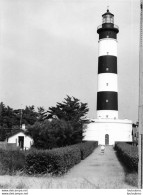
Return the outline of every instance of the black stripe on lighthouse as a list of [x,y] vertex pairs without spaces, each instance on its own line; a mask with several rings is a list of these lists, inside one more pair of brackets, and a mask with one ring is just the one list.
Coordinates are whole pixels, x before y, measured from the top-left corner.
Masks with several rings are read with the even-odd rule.
[[118,39],[117,38],[117,34],[114,30],[113,32],[113,29],[109,30],[108,30],[105,29],[101,30],[99,35],[99,39],[108,38]]
[[108,38],[118,39],[117,38],[117,34],[119,31],[120,30],[113,25],[115,24],[109,23],[104,23],[103,25],[102,23],[102,28],[99,28],[97,31],[97,32],[99,35],[99,39]]
[[100,91],[102,92],[97,92],[97,110],[114,110],[118,111],[118,93],[113,91]]
[[103,73],[113,73],[117,74],[117,58],[116,56],[106,55],[104,56],[100,56],[98,59],[98,74]]

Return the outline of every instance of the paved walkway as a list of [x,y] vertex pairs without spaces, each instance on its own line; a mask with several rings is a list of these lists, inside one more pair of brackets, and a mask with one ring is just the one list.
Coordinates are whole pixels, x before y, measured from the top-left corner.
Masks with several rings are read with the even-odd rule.
[[93,153],[79,164],[72,168],[72,169],[63,177],[67,179],[71,179],[73,178],[78,180],[79,179],[84,179],[85,183],[89,183],[94,188],[106,189],[104,188],[113,189],[119,189],[123,188],[124,189],[135,188],[125,183],[124,178],[125,180],[125,174],[122,166],[118,160],[116,156],[115,152],[112,146],[107,146],[106,145],[104,154],[101,153],[100,146],[96,149],[95,149]]

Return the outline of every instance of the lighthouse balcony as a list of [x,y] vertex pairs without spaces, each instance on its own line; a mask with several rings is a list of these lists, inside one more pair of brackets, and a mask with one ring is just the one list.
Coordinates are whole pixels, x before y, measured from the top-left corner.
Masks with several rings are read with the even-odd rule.
[[105,23],[103,24],[98,26],[97,29],[97,33],[99,34],[99,38],[101,38],[103,35],[104,38],[108,36],[105,35],[111,34],[111,37],[109,35],[109,39],[110,38],[116,38],[116,36],[119,31],[119,27],[117,25],[110,23]]
[[117,25],[110,23],[105,23],[103,24],[99,26],[98,25],[97,32],[99,35],[99,39],[108,38],[118,39],[117,38],[117,34],[119,31],[119,27]]
[[102,28],[103,29],[110,28],[111,29],[115,28],[119,30],[119,27],[117,25],[110,23],[105,23],[103,24],[98,26],[97,29],[97,30]]

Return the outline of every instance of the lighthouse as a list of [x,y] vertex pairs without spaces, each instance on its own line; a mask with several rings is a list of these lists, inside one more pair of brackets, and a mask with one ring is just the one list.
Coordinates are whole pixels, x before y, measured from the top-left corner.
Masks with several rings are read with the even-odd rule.
[[117,119],[118,117],[118,95],[117,74],[117,34],[119,31],[118,25],[114,25],[114,15],[107,9],[106,13],[102,15],[102,25],[101,25],[97,28],[97,32],[99,35],[99,49],[98,54],[99,52],[98,63],[98,82],[97,101],[97,118],[108,118]]
[[102,24],[97,27],[97,32],[99,37],[98,46],[98,58],[97,65],[98,71],[97,84],[98,82],[97,91],[97,103],[96,108],[97,114],[97,118],[93,119],[90,119],[90,123],[87,125],[86,130],[84,136],[84,140],[89,141],[98,141],[98,145],[114,145],[116,141],[132,142],[132,121],[127,119],[118,119],[118,82],[117,59],[117,35],[119,32],[119,27],[114,24],[114,15],[107,9],[106,13],[102,14]]

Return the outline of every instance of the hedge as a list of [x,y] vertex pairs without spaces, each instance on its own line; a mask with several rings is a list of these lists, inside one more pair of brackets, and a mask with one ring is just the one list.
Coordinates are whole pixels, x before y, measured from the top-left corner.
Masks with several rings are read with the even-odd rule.
[[123,163],[126,167],[127,168],[132,171],[137,171],[138,169],[138,148],[135,146],[129,144],[125,142],[116,142],[115,145],[115,149],[117,152],[117,154],[119,158]]
[[38,150],[34,149],[30,150],[26,157],[26,162],[25,167],[26,173],[31,174],[43,174],[50,173],[54,175],[61,175],[65,173],[76,164],[80,163],[81,159],[85,159],[89,154],[91,154],[94,149],[95,148],[99,145],[98,144],[97,142],[84,142],[86,143],[82,143],[65,147],[53,149],[51,150]]
[[43,174],[47,173],[58,174],[58,175],[62,174],[66,172],[73,166],[81,161],[79,148],[74,146],[75,147],[66,147],[49,150],[32,150],[26,157],[26,163],[25,165],[26,173],[31,174]]
[[83,160],[91,154],[96,147],[98,147],[98,142],[96,141],[87,141],[89,142],[84,142],[80,144],[77,145],[79,146],[81,153],[81,160]]
[[16,173],[16,171],[19,171],[24,170],[25,162],[25,153],[24,151],[16,150],[8,150],[8,149],[6,150],[0,149],[0,173],[1,175],[5,174],[9,174],[12,175]]

